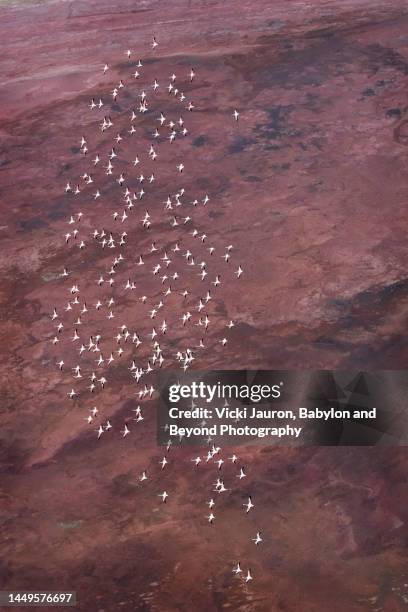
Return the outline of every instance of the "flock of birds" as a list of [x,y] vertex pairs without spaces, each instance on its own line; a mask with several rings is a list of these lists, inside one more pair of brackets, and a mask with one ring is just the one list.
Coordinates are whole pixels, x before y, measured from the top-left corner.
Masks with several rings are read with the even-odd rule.
[[[221,349],[228,343],[227,333],[236,324],[208,311],[225,279],[241,279],[243,267],[233,263],[235,256],[233,244],[217,247],[192,213],[202,216],[210,200],[208,193],[192,199],[182,185],[188,173],[189,156],[177,159],[178,150],[190,135],[187,119],[182,115],[193,113],[196,106],[184,91],[198,77],[193,69],[186,75],[171,74],[166,84],[145,76],[146,85],[142,86],[145,68],[141,60],[133,62],[131,49],[124,52],[133,74],[115,84],[109,95],[95,96],[89,101],[90,112],[95,114],[98,137],[82,135],[77,152],[84,170],[78,178],[68,180],[64,191],[72,199],[67,205],[72,209],[75,202],[82,202],[84,209],[69,215],[63,241],[68,249],[67,262],[59,276],[67,284],[66,304],[56,305],[50,315],[53,330],[50,340],[56,353],[56,366],[72,378],[67,395],[70,400],[96,403],[95,399],[111,382],[110,367],[115,380],[121,363],[136,383],[138,401],[153,399],[155,389],[148,374],[176,360],[183,371],[187,370],[212,338],[213,318],[217,319],[221,337],[208,347],[214,352],[217,346]],[[134,410],[134,415],[116,427],[113,417],[101,418],[101,403],[88,409],[85,420],[100,439],[113,429],[118,429],[124,438],[132,434],[134,420],[139,425],[145,418],[140,403]],[[195,470],[201,464],[213,465],[220,472],[225,462],[220,448],[209,437],[207,454],[192,459]],[[217,494],[206,502],[209,514],[205,517],[211,525],[215,520],[215,497],[228,491],[223,479],[217,478],[212,490]],[[161,181],[161,157],[167,170],[173,165],[173,176],[164,180],[168,196],[160,203],[153,186]],[[253,578],[250,568],[242,568],[239,561],[233,568],[233,573],[249,583]],[[156,470],[165,470],[172,443],[170,439]],[[116,331],[103,336],[102,319],[110,320]],[[92,305],[85,297],[91,282],[98,297]],[[255,507],[249,496],[241,508],[246,515]],[[149,480],[150,472],[146,468],[138,478],[141,483]],[[252,539],[257,547],[263,540],[259,529]],[[81,266],[84,262],[94,277],[90,282]],[[245,468],[240,466],[236,482],[246,478]],[[155,494],[165,503],[169,497],[167,490]],[[111,67],[106,63],[102,68],[102,75],[109,75]],[[239,458],[234,454],[226,460],[236,465]],[[232,121],[239,122],[239,111],[233,110]],[[150,46],[156,51],[159,42],[154,37]],[[123,322],[125,310],[133,321]],[[164,345],[171,331],[175,337]],[[149,242],[143,253],[141,244]],[[95,217],[100,224],[93,227]],[[135,327],[144,327],[144,334]],[[163,92],[167,102],[159,97]]]

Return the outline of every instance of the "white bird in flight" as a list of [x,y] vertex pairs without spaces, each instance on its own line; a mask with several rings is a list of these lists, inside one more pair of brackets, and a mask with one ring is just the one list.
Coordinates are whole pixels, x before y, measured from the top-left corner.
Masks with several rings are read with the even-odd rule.
[[254,503],[253,505],[250,495],[248,498],[248,502],[244,503],[243,505],[246,509],[246,513],[247,513],[254,507]]

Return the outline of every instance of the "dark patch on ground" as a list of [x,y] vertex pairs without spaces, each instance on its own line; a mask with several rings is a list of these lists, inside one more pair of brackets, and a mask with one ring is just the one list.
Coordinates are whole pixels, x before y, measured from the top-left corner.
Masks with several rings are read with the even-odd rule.
[[262,178],[258,176],[250,175],[251,176],[247,176],[246,179],[247,182],[262,182],[263,180]]
[[[19,441],[16,439],[8,439],[4,438],[0,440],[0,473],[5,473],[14,474],[19,472],[22,468],[25,462],[28,453],[23,448]],[[7,432],[3,432],[4,435]]]
[[408,62],[405,57],[392,48],[386,47],[378,43],[377,43],[366,46],[362,51],[366,53],[367,57],[366,63],[369,70],[374,74],[378,72],[381,67],[391,67],[405,75],[408,75]]
[[400,118],[402,113],[400,108],[391,108],[386,111],[386,117],[391,118]]
[[193,140],[193,146],[197,147],[201,147],[202,146],[207,142],[207,138],[201,135]]
[[19,224],[21,229],[24,231],[29,231],[46,227],[46,225],[45,221],[37,217],[32,217],[32,218],[25,220],[21,220]]
[[256,140],[254,139],[242,137],[237,137],[232,144],[228,146],[227,151],[230,154],[237,154],[242,152],[249,146],[256,143]]
[[[377,306],[383,306],[386,301],[398,296],[408,296],[408,279],[404,279],[386,286],[375,288],[362,292],[355,296],[350,300],[343,300],[339,298],[332,302],[338,307],[342,308],[363,306],[369,304],[373,307]],[[372,312],[376,311],[374,307]]]
[[291,165],[290,163],[285,163],[281,164],[272,164],[272,169],[275,171],[286,171],[290,169]]
[[267,110],[269,121],[265,123],[256,125],[254,130],[259,140],[264,141],[270,146],[275,146],[277,145],[272,145],[267,141],[274,140],[280,140],[287,136],[294,137],[292,136],[302,137],[302,131],[295,129],[289,125],[289,118],[294,109],[293,105],[284,106],[282,105],[278,105]]
[[110,487],[113,495],[119,497],[127,496],[135,493],[136,485],[132,476],[132,475],[129,471],[128,473],[120,474],[113,479],[110,484]]

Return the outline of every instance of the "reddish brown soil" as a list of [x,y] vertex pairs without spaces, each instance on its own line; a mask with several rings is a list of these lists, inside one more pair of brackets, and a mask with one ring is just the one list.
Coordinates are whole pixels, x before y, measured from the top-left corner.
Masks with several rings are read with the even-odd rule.
[[[144,425],[124,440],[117,432],[99,442],[83,421],[84,406],[69,401],[50,346],[50,309],[64,301],[55,278],[68,257],[63,241],[68,216],[77,211],[62,191],[66,181],[83,170],[83,160],[71,150],[94,124],[86,104],[125,74],[124,50],[130,47],[143,57],[154,34],[161,43],[150,67],[158,79],[194,67],[198,75],[192,91],[197,110],[191,121],[195,139],[183,145],[190,167],[184,184],[212,195],[212,213],[200,221],[220,245],[232,242],[245,272],[241,283],[228,283],[212,313],[237,322],[223,353],[216,339],[197,367],[320,369],[324,368],[394,369],[407,367],[406,320],[408,297],[406,232],[407,156],[408,9],[405,1],[351,0],[193,2],[67,1],[2,3],[0,10],[0,164],[1,308],[0,587],[4,589],[76,589],[81,611],[160,610],[164,612],[223,609],[274,612],[400,612],[408,603],[406,456],[405,449],[239,449],[249,477],[218,503],[214,526],[207,525],[205,500],[216,476],[213,467],[193,471],[190,450],[172,450],[165,476],[157,466],[163,452],[155,445],[154,402],[148,403]],[[122,423],[135,389],[120,375],[104,394],[105,415]],[[89,284],[99,268],[90,250],[89,257],[74,255],[91,303],[97,295]],[[254,581],[246,587],[231,574],[237,560],[253,569]],[[240,504],[252,493],[257,508],[246,518]],[[89,211],[87,230],[91,231],[103,208],[101,203]],[[250,538],[262,526],[266,541],[256,549]],[[167,488],[171,494],[167,504],[160,504],[156,492]],[[146,488],[137,478],[146,467],[151,477]],[[108,60],[112,70],[103,79],[100,66]],[[234,107],[242,113],[237,126],[230,116]],[[224,475],[231,483],[236,475],[229,464]],[[173,161],[170,154],[163,163],[166,171]],[[129,303],[120,312],[123,316],[132,309]]]

